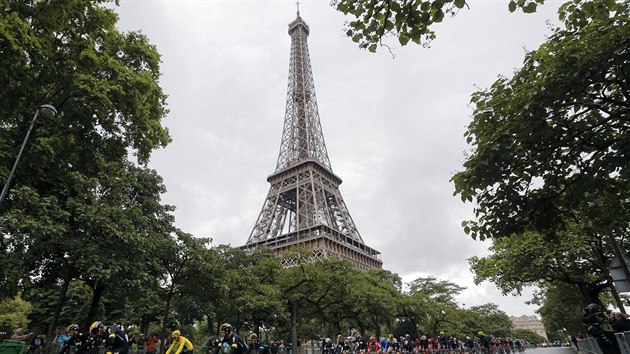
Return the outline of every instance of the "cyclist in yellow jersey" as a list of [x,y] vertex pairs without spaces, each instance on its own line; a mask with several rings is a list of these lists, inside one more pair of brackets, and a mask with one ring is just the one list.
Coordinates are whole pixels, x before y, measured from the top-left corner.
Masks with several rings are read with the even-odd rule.
[[[179,330],[175,330],[172,334],[172,342],[165,354],[193,354],[193,344],[186,338],[182,336]],[[177,346],[176,352],[172,349]]]

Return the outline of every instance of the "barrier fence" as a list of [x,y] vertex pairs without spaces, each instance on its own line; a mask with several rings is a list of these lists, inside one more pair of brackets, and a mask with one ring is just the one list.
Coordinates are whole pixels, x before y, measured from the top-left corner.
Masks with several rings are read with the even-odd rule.
[[[590,337],[584,339],[578,340],[578,347],[581,353],[582,352],[594,354],[609,354],[603,352],[597,343],[595,338]],[[615,333],[616,338],[620,348],[622,354],[630,354],[630,331],[625,332]]]

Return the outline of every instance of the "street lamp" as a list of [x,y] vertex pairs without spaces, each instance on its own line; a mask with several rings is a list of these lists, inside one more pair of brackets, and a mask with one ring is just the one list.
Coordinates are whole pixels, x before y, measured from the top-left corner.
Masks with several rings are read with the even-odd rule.
[[58,113],[55,107],[49,104],[42,104],[37,110],[33,118],[25,137],[12,168],[6,182],[0,195],[0,204],[1,206],[8,192],[9,186],[12,179],[24,149],[38,116],[42,115],[41,116],[47,119],[52,118]]

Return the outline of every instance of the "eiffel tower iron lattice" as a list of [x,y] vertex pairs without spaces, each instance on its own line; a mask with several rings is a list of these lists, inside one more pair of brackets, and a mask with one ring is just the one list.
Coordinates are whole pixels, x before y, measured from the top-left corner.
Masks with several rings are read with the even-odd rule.
[[298,8],[297,18],[289,24],[288,32],[291,38],[291,52],[285,116],[280,150],[275,172],[266,179],[271,185],[260,214],[250,235],[243,249],[250,251],[262,247],[269,247],[279,256],[284,267],[295,265],[295,260],[282,255],[292,247],[300,244],[313,252],[312,260],[334,257],[349,259],[358,269],[382,268],[379,252],[365,245],[350,215],[339,190],[342,180],[333,173],[324,140],[318,111],[307,41],[309,27],[300,16]]

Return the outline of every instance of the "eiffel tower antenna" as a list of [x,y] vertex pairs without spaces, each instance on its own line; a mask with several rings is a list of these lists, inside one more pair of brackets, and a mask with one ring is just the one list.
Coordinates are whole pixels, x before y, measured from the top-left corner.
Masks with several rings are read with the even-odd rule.
[[268,247],[275,251],[284,266],[294,266],[294,260],[281,255],[295,245],[304,246],[312,251],[313,260],[331,257],[348,259],[359,269],[381,268],[380,252],[365,245],[350,215],[339,190],[342,180],[333,173],[323,136],[318,110],[307,40],[310,31],[308,26],[299,15],[299,1],[297,7],[297,18],[289,24],[288,32],[291,38],[291,48],[285,116],[279,154],[275,171],[267,180],[271,186],[259,216],[243,249],[252,250],[262,247]]

